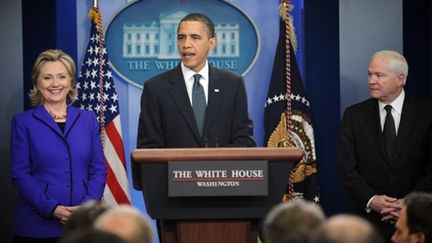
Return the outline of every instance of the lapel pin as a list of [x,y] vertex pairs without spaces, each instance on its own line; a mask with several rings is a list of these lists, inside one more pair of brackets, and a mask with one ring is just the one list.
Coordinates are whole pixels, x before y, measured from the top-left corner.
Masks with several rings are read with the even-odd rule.
[[219,91],[219,89],[214,89],[214,92],[218,93]]

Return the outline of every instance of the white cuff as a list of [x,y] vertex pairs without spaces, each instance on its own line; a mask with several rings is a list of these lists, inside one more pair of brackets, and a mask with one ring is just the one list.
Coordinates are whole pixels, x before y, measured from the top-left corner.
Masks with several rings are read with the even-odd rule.
[[365,210],[368,214],[369,213],[373,210],[370,208],[370,204],[372,201],[377,195],[372,196],[369,200],[368,200]]

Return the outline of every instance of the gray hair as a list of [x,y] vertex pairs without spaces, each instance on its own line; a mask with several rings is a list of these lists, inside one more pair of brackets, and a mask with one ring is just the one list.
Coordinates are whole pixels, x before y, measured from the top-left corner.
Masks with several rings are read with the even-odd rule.
[[398,74],[403,73],[404,75],[404,85],[405,85],[408,74],[408,64],[404,56],[397,52],[393,50],[382,50],[377,52],[372,55],[372,58],[377,57],[384,57],[388,58],[388,69],[393,73]]
[[323,211],[317,204],[300,199],[281,203],[274,207],[267,215],[264,222],[264,227],[263,231],[266,243],[280,243],[285,242],[298,243],[309,242],[313,237],[315,232],[319,229],[320,225],[324,222],[325,218]]

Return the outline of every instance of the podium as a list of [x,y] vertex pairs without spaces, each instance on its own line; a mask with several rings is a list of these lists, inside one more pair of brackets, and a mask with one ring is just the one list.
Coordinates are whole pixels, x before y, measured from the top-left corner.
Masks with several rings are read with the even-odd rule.
[[[303,155],[303,150],[292,148],[260,148],[186,148],[164,149],[136,149],[131,153],[132,165],[133,185],[135,189],[142,191],[147,211],[152,218],[157,220],[158,231],[161,242],[166,243],[179,243],[202,242],[208,243],[219,242],[229,243],[252,242],[256,243],[261,219],[265,216],[269,209],[280,202],[287,187],[290,173],[294,163],[298,161]],[[264,196],[206,196],[184,197],[168,197],[168,161],[175,161],[186,162],[193,161],[244,161],[256,161],[263,160],[268,161],[268,194]]]

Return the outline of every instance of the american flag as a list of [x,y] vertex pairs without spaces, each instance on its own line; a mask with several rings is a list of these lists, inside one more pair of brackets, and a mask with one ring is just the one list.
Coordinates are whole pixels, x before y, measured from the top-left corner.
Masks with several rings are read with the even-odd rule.
[[122,204],[130,204],[130,197],[123,144],[121,128],[118,97],[116,92],[111,69],[108,64],[109,60],[105,46],[101,16],[98,8],[94,7],[90,10],[89,15],[92,23],[91,26],[90,38],[77,83],[78,95],[74,103],[77,107],[95,112],[100,126],[101,137],[107,169],[106,185],[103,200],[111,205]]

